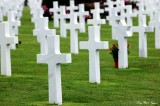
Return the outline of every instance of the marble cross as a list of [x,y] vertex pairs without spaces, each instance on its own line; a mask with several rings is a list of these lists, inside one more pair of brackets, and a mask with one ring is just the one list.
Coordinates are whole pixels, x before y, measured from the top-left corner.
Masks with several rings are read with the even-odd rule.
[[156,11],[158,12],[155,12],[155,18],[156,16],[155,25],[154,24],[155,27],[155,47],[156,49],[160,49],[160,11]]
[[37,35],[38,43],[39,41],[40,45],[41,51],[40,49],[41,53],[41,54],[45,54],[47,50],[47,40],[46,42],[47,38],[46,40],[48,34],[49,35],[55,35],[56,32],[53,28],[52,30],[48,28],[48,17],[42,17],[44,18],[41,18],[37,21],[41,24],[40,25],[39,29],[36,29],[34,32],[35,35]]
[[58,5],[58,1],[54,1],[56,2],[53,2],[53,8],[50,9],[50,12],[53,12],[54,17],[54,21],[52,22],[54,22],[54,26],[55,28],[59,28],[59,13],[60,11]]
[[121,13],[120,17],[122,17],[123,21],[125,19],[126,20],[126,24],[130,26],[133,26],[132,18],[135,17],[137,17],[137,14],[132,12],[132,6],[128,5],[129,6],[125,6],[120,9],[121,11]]
[[19,22],[21,21],[16,21],[15,18],[14,11],[9,11],[8,14],[8,19],[9,25],[10,29],[9,27],[10,31],[9,30],[10,34],[10,35],[16,37],[17,42],[16,40],[14,45],[13,43],[11,46],[11,48],[15,50],[16,48],[16,44],[18,44],[18,35],[17,37],[18,33],[17,31],[18,25],[19,27],[21,23]]
[[153,32],[153,27],[147,26],[146,23],[146,15],[138,15],[138,20],[139,26],[133,26],[133,30],[132,28],[133,32],[138,32],[139,34],[139,57],[147,57],[147,35],[146,37],[148,31],[149,32]]
[[78,54],[79,53],[78,38],[78,30],[81,29],[82,24],[79,24],[77,18],[78,17],[77,13],[72,13],[74,14],[70,15],[70,20],[71,20],[69,24],[66,24],[66,29],[69,29],[70,31],[70,49],[71,53]]
[[3,7],[1,2],[0,4],[0,22],[4,21],[3,20]]
[[95,8],[92,10],[91,11],[92,15],[93,13],[93,19],[88,19],[87,23],[88,21],[88,24],[90,24],[94,26],[99,26],[101,24],[105,24],[106,23],[105,19],[101,19],[100,14],[105,12],[104,11],[103,9],[100,9],[100,4],[97,2],[94,3]]
[[44,54],[38,54],[37,57],[37,62],[40,63],[44,63],[48,64],[48,79],[49,83],[48,81],[49,87],[48,87],[49,89],[49,103],[51,104],[55,104],[62,105],[62,95],[61,78],[61,69],[60,65],[63,63],[71,63],[71,54],[61,54],[60,51],[60,43],[59,36],[53,35],[49,36],[47,36],[47,48],[48,48],[46,53]]
[[42,8],[37,8],[34,14],[35,14],[32,18],[31,20],[34,24],[35,22],[36,24],[38,19],[43,17],[44,11],[43,12]]
[[110,1],[107,0],[108,6],[108,8],[105,8],[105,11],[108,11],[109,15],[105,18],[109,21],[109,24],[112,28],[112,39],[117,40],[117,36],[116,38],[115,34],[116,36],[115,32],[116,34],[114,27],[115,26],[118,24],[118,20],[120,20],[120,16],[119,18],[116,10],[117,9],[115,9],[113,1],[109,0]]
[[100,26],[89,26],[89,40],[87,41],[81,41],[80,44],[80,49],[88,49],[89,51],[89,82],[94,83],[100,83],[100,66],[99,51],[101,49],[108,49],[108,42],[106,41],[100,41]]
[[74,0],[70,0],[70,6],[66,7],[68,8],[66,9],[70,11],[70,14],[73,14],[77,9],[78,11],[78,7],[74,5],[76,4],[75,3]]
[[0,36],[0,43],[1,51],[0,49],[1,53],[1,75],[10,76],[11,76],[11,64],[10,49],[10,45],[15,44],[15,40],[16,42],[17,40],[14,36],[10,36],[9,23],[7,22],[1,22],[0,25],[0,31],[1,29],[0,33],[1,31]]
[[128,68],[128,54],[127,45],[128,47],[127,42],[127,37],[131,37],[132,35],[130,30],[131,28],[131,26],[127,25],[125,21],[126,20],[121,20],[119,24],[116,26],[115,27],[117,33],[118,39],[118,45],[119,49],[118,54],[118,67],[121,68]]
[[65,6],[60,6],[60,12],[59,16],[60,20],[60,36],[64,38],[68,37],[67,36],[66,25],[66,19],[69,19],[69,15],[67,13],[66,15],[66,10]]
[[35,32],[35,30],[39,29],[41,25],[40,24],[38,20],[42,18],[43,18],[43,13],[44,13],[42,9],[40,8],[36,10],[35,18],[34,16],[32,19],[33,24],[34,22],[35,28],[33,31],[33,35],[35,35],[36,36],[34,32]]
[[143,15],[147,14],[146,9],[145,11],[145,6],[143,0],[139,0],[137,4],[137,5],[139,9],[135,12],[138,14],[143,14]]
[[79,4],[79,11],[77,13],[79,17],[79,23],[83,25],[80,26],[82,26],[80,30],[80,32],[86,32],[85,23],[85,16],[88,16],[89,14],[89,12],[84,10],[84,4]]

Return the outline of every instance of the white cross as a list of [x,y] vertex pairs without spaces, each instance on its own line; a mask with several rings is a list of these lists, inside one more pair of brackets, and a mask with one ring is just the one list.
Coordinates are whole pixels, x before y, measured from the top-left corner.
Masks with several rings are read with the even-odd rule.
[[131,28],[131,26],[127,25],[126,24],[125,20],[121,20],[119,24],[116,26],[115,27],[116,31],[118,35],[117,34],[118,38],[118,45],[119,49],[118,54],[118,67],[121,68],[128,68],[128,54],[127,45],[128,47],[127,42],[127,37],[131,37],[132,35],[130,30]]
[[16,21],[15,18],[14,11],[9,11],[8,14],[8,19],[9,25],[10,29],[9,27],[10,31],[9,30],[10,34],[10,35],[16,37],[17,42],[16,40],[15,44],[11,45],[12,50],[13,49],[16,49],[16,44],[18,44],[18,36],[16,36],[17,34],[17,29],[19,25],[20,27],[20,21]]
[[79,11],[77,13],[79,17],[79,23],[83,25],[80,26],[82,26],[80,30],[80,32],[86,32],[85,23],[85,16],[88,16],[89,14],[89,12],[84,10],[84,4],[79,4]]
[[66,11],[65,6],[60,6],[60,15],[59,13],[60,21],[60,36],[66,38],[67,36],[66,27],[65,29],[66,25],[66,19],[69,19],[69,15],[65,13],[67,12]]
[[41,50],[41,54],[45,54],[47,51],[47,42],[46,41],[47,35],[55,35],[56,32],[53,28],[52,30],[48,28],[48,17],[44,17],[42,18],[41,18],[38,20],[40,24],[40,25],[39,29],[36,29],[34,33],[36,35],[37,35],[38,42],[40,43]]
[[117,37],[115,33],[116,33],[114,27],[116,25],[117,25],[119,20],[121,19],[118,15],[115,7],[114,6],[114,2],[110,0],[109,1],[107,0],[108,8],[104,8],[106,9],[104,10],[109,12],[109,15],[105,18],[109,21],[109,25],[112,26],[112,39],[117,40]]
[[126,20],[126,24],[130,26],[132,26],[133,25],[132,18],[137,16],[137,14],[132,12],[132,6],[128,5],[129,6],[125,6],[120,9],[121,11],[121,17],[120,15],[121,18]]
[[108,42],[106,41],[100,41],[100,26],[89,26],[89,40],[87,41],[81,41],[80,44],[80,49],[88,49],[89,51],[89,82],[93,83],[97,82],[95,83],[100,83],[100,66],[99,51],[101,49],[108,49]]
[[35,32],[34,34],[35,30],[39,29],[41,25],[40,24],[38,20],[41,18],[43,18],[43,13],[44,13],[42,9],[40,8],[36,10],[35,18],[34,16],[32,19],[32,23],[33,21],[35,25],[35,29],[33,31],[33,35],[35,35]]
[[94,3],[95,8],[92,10],[91,11],[92,15],[93,13],[93,19],[88,19],[87,23],[88,21],[88,24],[92,24],[93,26],[97,26],[101,24],[105,24],[106,23],[105,19],[101,19],[100,17],[100,13],[104,13],[104,10],[102,9],[100,9],[100,4],[97,2]]
[[148,31],[149,32],[153,32],[153,27],[150,27],[146,25],[146,15],[138,15],[138,20],[139,26],[133,26],[133,30],[132,28],[133,32],[138,32],[139,34],[139,57],[147,57],[147,35],[146,37]]
[[76,4],[75,3],[74,0],[70,0],[70,6],[66,7],[68,8],[66,9],[70,11],[70,14],[73,14],[77,9],[78,11],[78,7],[74,5]]
[[155,25],[155,47],[156,49],[160,49],[160,11],[156,11],[158,12],[155,12],[155,18],[156,16]]
[[109,0],[107,0],[105,3],[106,6],[107,4],[107,7],[105,7],[105,11],[109,12],[108,13],[108,16],[113,16],[111,15],[113,8],[114,10],[114,6],[113,1]]
[[0,22],[3,21],[3,7],[1,2],[0,5]]
[[79,24],[77,21],[77,17],[78,17],[77,13],[72,13],[74,14],[70,15],[70,23],[68,24],[66,24],[66,29],[69,29],[70,31],[70,47],[71,53],[78,54],[79,53],[78,42],[78,29],[81,29],[82,24]]
[[0,25],[0,31],[1,29],[0,33],[1,31],[0,36],[0,43],[1,51],[0,49],[1,53],[1,75],[11,76],[11,63],[10,50],[10,46],[11,44],[15,44],[16,38],[14,36],[10,36],[9,27],[9,23],[7,22],[1,22]]
[[36,20],[43,17],[44,10],[43,12],[42,8],[37,8],[34,14],[36,14],[32,17],[31,21],[34,23],[35,23],[38,21]]
[[60,64],[65,63],[71,63],[71,54],[61,54],[60,51],[60,43],[59,36],[53,35],[54,36],[50,35],[52,36],[47,36],[47,44],[48,52],[45,54],[38,54],[37,57],[37,62],[40,63],[44,63],[48,64],[48,79],[49,83],[48,81],[49,87],[49,103],[51,104],[55,104],[62,105],[62,95],[61,78],[61,69]]
[[53,12],[54,18],[54,27],[57,28],[59,27],[59,11],[60,13],[58,5],[58,1],[54,1],[56,2],[53,2],[53,8],[50,9],[50,12]]
[[138,0],[137,6],[140,8],[137,10],[137,14],[147,14],[147,13],[144,7],[145,7],[144,4],[143,0]]

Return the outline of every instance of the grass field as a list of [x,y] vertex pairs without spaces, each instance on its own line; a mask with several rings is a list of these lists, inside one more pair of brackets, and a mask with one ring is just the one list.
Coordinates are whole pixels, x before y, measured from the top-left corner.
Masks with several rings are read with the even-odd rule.
[[[112,57],[109,53],[109,50],[100,50],[101,84],[92,84],[88,82],[88,50],[80,50],[80,53],[76,55],[72,55],[72,64],[65,64],[61,65],[62,76],[63,102],[63,106],[135,106],[139,104],[148,104],[148,106],[156,105],[160,105],[160,50],[156,50],[154,46],[154,33],[148,33],[148,58],[138,58],[138,34],[134,34],[132,38],[128,38],[131,54],[129,54],[129,69],[115,69]],[[15,50],[11,50],[12,70],[12,77],[0,76],[0,106],[44,106],[48,105],[48,68],[46,64],[36,64],[36,54],[40,52],[39,45],[35,36],[33,36],[32,31],[34,27],[30,20],[29,8],[25,6],[22,19],[22,25],[19,29],[19,39],[23,43]],[[118,42],[111,39],[111,28],[107,25],[102,25],[101,32],[101,40],[105,41],[109,41],[111,47],[113,43]],[[69,36],[65,39],[61,37],[61,53],[69,53]],[[88,39],[87,33],[81,34],[79,36],[79,40],[83,41]],[[133,23],[135,24],[137,23],[136,18]],[[50,22],[50,28],[52,28],[52,22]],[[57,29],[57,34],[59,33],[59,29]]]

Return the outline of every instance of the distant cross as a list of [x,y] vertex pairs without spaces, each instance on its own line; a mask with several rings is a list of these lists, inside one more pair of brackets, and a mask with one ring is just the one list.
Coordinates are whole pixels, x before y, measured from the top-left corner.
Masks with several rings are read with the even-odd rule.
[[82,24],[79,24],[77,20],[78,15],[76,14],[78,13],[73,13],[75,14],[70,15],[70,20],[71,20],[69,24],[66,24],[66,29],[69,29],[70,31],[70,45],[71,53],[78,54],[79,53],[78,40],[78,30],[81,28]]
[[155,16],[156,18],[154,26],[155,24],[155,47],[156,49],[160,49],[160,11],[156,11],[158,12],[155,12]]
[[60,11],[58,5],[58,1],[54,1],[56,2],[53,2],[53,8],[50,9],[50,12],[53,12],[54,18],[54,27],[57,28],[59,27],[59,13]]
[[45,54],[47,51],[47,40],[46,42],[47,35],[55,35],[56,31],[54,30],[49,29],[48,26],[48,17],[45,17],[41,18],[38,20],[40,24],[40,25],[39,29],[35,30],[34,34],[37,35],[38,42],[40,43],[41,50],[41,54]]
[[146,25],[146,15],[138,15],[138,20],[139,26],[133,26],[133,30],[132,28],[133,32],[138,32],[139,34],[139,57],[147,57],[147,35],[146,37],[148,31],[149,32],[153,32],[153,27],[150,27]]
[[100,26],[89,26],[89,40],[87,41],[81,41],[80,44],[80,49],[88,49],[89,51],[89,82],[94,83],[100,83],[100,66],[99,51],[101,49],[108,49],[108,42],[106,41],[100,41]]
[[68,8],[66,9],[70,11],[70,14],[73,14],[77,9],[78,11],[78,7],[74,5],[76,4],[75,3],[74,0],[70,0],[70,6],[66,7]]
[[143,0],[138,0],[138,1],[137,5],[139,9],[138,9],[136,13],[139,15],[140,14],[146,15],[147,13],[145,9],[145,6]]
[[31,20],[34,24],[35,23],[38,21],[36,20],[43,17],[44,10],[43,12],[42,8],[38,8],[36,9],[34,14],[35,14]]
[[79,4],[79,11],[77,13],[79,17],[79,23],[83,25],[80,26],[82,26],[80,30],[80,32],[86,32],[85,23],[85,16],[88,16],[89,14],[89,12],[84,10],[84,4]]
[[1,51],[0,49],[1,53],[1,75],[10,76],[11,76],[11,64],[10,49],[10,45],[15,44],[15,40],[16,42],[17,40],[14,36],[10,36],[9,23],[7,22],[1,22],[0,25],[0,31],[1,29],[0,33],[1,31],[0,36],[0,43]]
[[66,26],[66,19],[69,19],[69,15],[65,13],[67,12],[66,11],[65,6],[60,6],[60,15],[59,13],[60,21],[60,36],[66,38],[67,37]]
[[130,26],[132,26],[133,25],[132,18],[137,16],[137,14],[132,12],[132,6],[128,5],[129,6],[122,7],[121,10],[121,16],[119,17],[123,17],[121,18],[126,20],[126,24]]
[[43,18],[43,13],[44,13],[42,9],[40,8],[36,10],[36,14],[35,15],[32,19],[32,23],[33,21],[35,25],[35,29],[33,30],[33,35],[35,35],[34,31],[35,33],[35,30],[36,30],[40,28],[40,26],[41,26],[39,21],[37,21],[41,18]]
[[0,4],[0,22],[4,21],[3,20],[3,7],[1,2]]
[[114,4],[113,1],[109,0],[110,1],[107,0],[108,7],[104,9],[106,10],[104,11],[108,11],[109,15],[105,18],[109,21],[109,25],[112,26],[112,39],[117,40],[117,37],[115,35],[115,31],[114,26],[116,26],[117,25],[119,20],[120,20],[120,17],[118,17],[118,14],[115,7],[114,8]]
[[128,54],[127,45],[128,47],[127,42],[127,37],[131,37],[132,35],[130,30],[131,28],[132,27],[125,24],[127,23],[123,20],[121,20],[119,24],[116,26],[115,25],[116,32],[118,36],[118,45],[119,49],[118,54],[118,65],[119,63],[118,67],[121,68],[128,68]]
[[59,36],[53,35],[49,36],[47,36],[47,46],[48,50],[46,54],[38,54],[37,57],[37,62],[40,63],[44,63],[48,64],[48,79],[49,83],[48,81],[49,87],[48,87],[49,89],[49,103],[51,104],[55,104],[62,105],[62,95],[61,78],[61,69],[60,65],[63,63],[71,63],[71,54],[61,54],[60,51],[60,43]]
[[94,3],[95,8],[92,10],[91,11],[92,15],[93,13],[93,19],[88,19],[88,22],[87,20],[88,24],[92,24],[94,26],[99,26],[101,24],[105,24],[106,23],[105,19],[101,19],[100,14],[105,12],[104,11],[103,9],[100,9],[100,4],[97,2]]
[[12,49],[16,49],[16,44],[18,44],[18,40],[17,31],[18,25],[19,27],[21,23],[19,22],[21,21],[16,21],[15,18],[14,11],[9,11],[8,13],[8,17],[9,27],[10,31],[9,31],[11,36],[14,36],[15,37],[17,41],[16,40],[14,45],[13,43],[11,46]]

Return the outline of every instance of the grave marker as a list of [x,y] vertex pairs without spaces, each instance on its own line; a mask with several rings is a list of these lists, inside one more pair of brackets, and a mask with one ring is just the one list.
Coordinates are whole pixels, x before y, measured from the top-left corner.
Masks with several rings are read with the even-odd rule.
[[13,43],[11,46],[11,48],[15,50],[16,48],[16,44],[18,44],[18,40],[17,31],[18,26],[20,26],[20,21],[16,21],[15,18],[14,11],[9,11],[8,13],[8,17],[9,27],[10,31],[9,31],[11,36],[14,36],[15,37],[17,41],[16,40],[14,45]]
[[70,11],[70,14],[73,14],[77,9],[78,11],[78,7],[74,5],[76,4],[75,3],[74,0],[70,0],[70,6],[66,7],[68,8],[66,9]]
[[44,63],[48,64],[48,72],[49,94],[49,103],[51,104],[55,104],[62,105],[62,95],[61,78],[61,69],[60,64],[65,63],[71,63],[71,55],[69,54],[61,54],[60,51],[60,43],[59,36],[53,35],[55,36],[47,36],[47,48],[48,48],[46,53],[44,54],[38,54],[37,57],[37,62],[40,63]]
[[118,54],[118,67],[121,68],[128,68],[128,54],[127,45],[128,47],[127,42],[127,37],[131,37],[132,36],[131,32],[130,28],[131,30],[131,26],[126,25],[126,24],[125,20],[121,20],[119,24],[116,26],[115,27],[118,38],[118,45],[119,49]]
[[92,24],[93,26],[97,26],[101,24],[105,24],[106,23],[105,19],[101,19],[100,14],[105,12],[104,11],[103,9],[100,9],[100,4],[97,2],[94,3],[95,8],[92,10],[91,11],[92,15],[93,13],[93,19],[88,19],[87,23],[88,21],[88,24]]
[[139,57],[147,57],[147,32],[153,32],[153,27],[150,27],[146,25],[146,15],[140,15],[139,13],[138,18],[138,20],[139,26],[133,26],[133,30],[132,28],[133,32],[138,32],[139,34]]
[[89,14],[89,12],[84,10],[84,4],[79,4],[79,10],[77,14],[78,14],[79,18],[79,23],[80,23],[82,27],[81,26],[80,32],[86,32],[85,23],[85,16],[88,16]]
[[54,1],[56,2],[53,2],[53,8],[50,9],[50,12],[53,12],[54,18],[54,27],[57,28],[59,27],[59,11],[60,13],[58,5],[58,1]]
[[47,38],[46,40],[48,34],[49,35],[55,35],[55,33],[56,33],[54,29],[52,29],[52,30],[48,28],[48,17],[44,17],[42,19],[41,17],[38,21],[40,24],[40,26],[38,30],[37,28],[34,32],[35,35],[37,35],[38,43],[39,41],[40,45],[41,51],[40,49],[41,53],[41,54],[45,54],[47,50],[47,40],[46,42]]
[[88,49],[89,51],[89,82],[94,83],[100,83],[100,69],[99,50],[102,49],[108,49],[108,42],[106,41],[100,41],[100,26],[89,26],[89,40],[87,41],[81,41],[80,44],[80,49]]
[[9,23],[7,22],[1,22],[0,25],[0,31],[1,29],[0,33],[1,31],[0,36],[0,45],[1,51],[0,49],[1,53],[1,75],[11,76],[11,64],[10,49],[10,45],[15,44],[15,40],[16,42],[17,40],[14,36],[10,36],[9,27]]
[[78,54],[79,53],[78,40],[78,30],[81,28],[82,24],[79,24],[77,21],[77,17],[78,17],[77,13],[72,13],[74,14],[70,14],[70,23],[66,24],[66,27],[65,28],[70,30],[70,49],[71,53]]
[[155,47],[156,49],[160,49],[160,11],[157,11],[155,14],[156,19],[155,22]]
[[65,6],[60,6],[60,15],[59,13],[60,21],[60,36],[66,38],[67,37],[66,26],[66,19],[69,19],[69,15],[65,13],[67,12],[66,11]]

